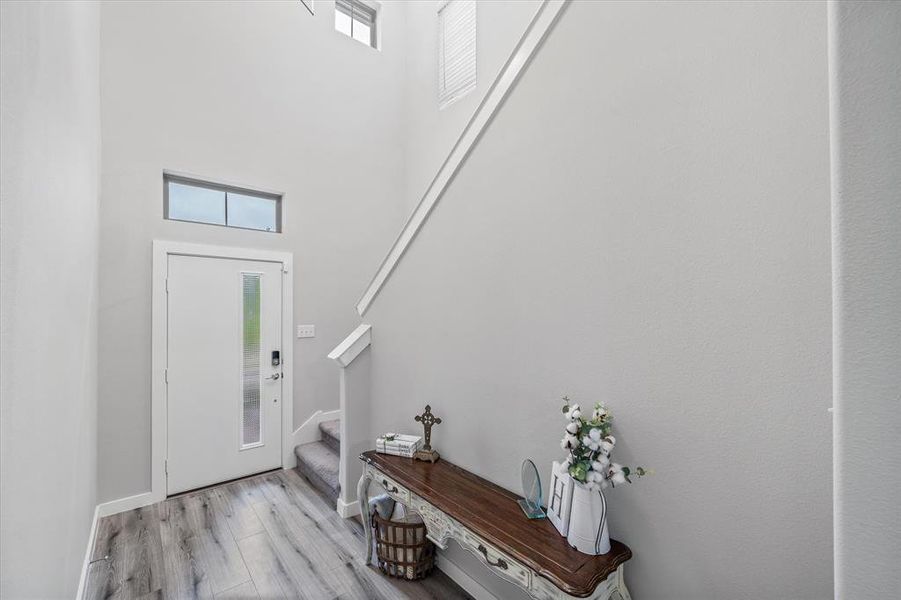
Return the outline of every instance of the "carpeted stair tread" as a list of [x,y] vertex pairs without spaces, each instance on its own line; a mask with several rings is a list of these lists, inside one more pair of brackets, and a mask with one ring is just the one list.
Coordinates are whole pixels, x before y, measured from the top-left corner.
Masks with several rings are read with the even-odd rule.
[[326,421],[319,423],[319,428],[322,437],[322,441],[332,448],[335,452],[340,453],[340,419],[336,419],[334,420]]
[[340,491],[339,478],[339,455],[327,444],[320,441],[295,446],[295,453],[297,460],[297,470],[313,485],[333,500],[337,500]]

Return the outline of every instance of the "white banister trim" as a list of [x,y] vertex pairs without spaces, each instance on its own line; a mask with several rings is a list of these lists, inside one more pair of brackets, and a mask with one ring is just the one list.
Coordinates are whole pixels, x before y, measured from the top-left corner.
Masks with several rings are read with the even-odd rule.
[[329,353],[328,358],[336,361],[340,364],[342,368],[346,367],[367,347],[371,344],[371,325],[367,324],[362,324],[357,328],[334,349]]
[[399,235],[357,304],[357,311],[362,317],[425,222],[428,216],[471,151],[493,117],[557,20],[562,10],[569,0],[544,0],[510,56],[474,113],[422,198],[410,216]]

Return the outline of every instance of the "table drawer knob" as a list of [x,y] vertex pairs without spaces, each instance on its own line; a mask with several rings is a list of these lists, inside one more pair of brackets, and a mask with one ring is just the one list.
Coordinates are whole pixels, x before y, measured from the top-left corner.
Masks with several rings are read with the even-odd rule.
[[386,479],[383,479],[382,484],[385,489],[390,492],[395,493],[399,493],[399,489],[395,486],[390,487],[392,488],[387,487],[390,485]]
[[496,562],[492,562],[488,557],[488,552],[484,545],[478,544],[477,550],[482,553],[488,565],[502,569],[506,570],[508,567],[508,563],[501,558],[498,558]]

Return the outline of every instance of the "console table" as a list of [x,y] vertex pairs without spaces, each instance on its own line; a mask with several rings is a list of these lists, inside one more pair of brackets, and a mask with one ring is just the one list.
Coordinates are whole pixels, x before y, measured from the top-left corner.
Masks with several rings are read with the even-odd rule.
[[359,456],[365,465],[358,487],[358,496],[365,526],[367,545],[367,565],[371,562],[372,546],[368,494],[370,482],[374,480],[394,499],[422,516],[428,531],[428,538],[444,550],[451,538],[477,557],[492,573],[517,585],[537,600],[578,598],[631,600],[623,578],[623,564],[633,556],[630,549],[620,542],[611,539],[611,552],[600,556],[585,555],[572,548],[547,519],[528,520],[516,502],[518,496],[443,459],[434,464],[368,451]]

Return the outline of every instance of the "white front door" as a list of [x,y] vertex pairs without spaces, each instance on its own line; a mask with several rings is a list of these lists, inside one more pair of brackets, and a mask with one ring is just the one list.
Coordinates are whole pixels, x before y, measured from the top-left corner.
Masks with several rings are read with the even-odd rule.
[[175,255],[169,255],[167,282],[168,323],[167,338],[167,491],[169,495],[276,468],[281,466],[282,424],[282,365],[274,366],[274,352],[281,356],[282,280],[282,263]]

